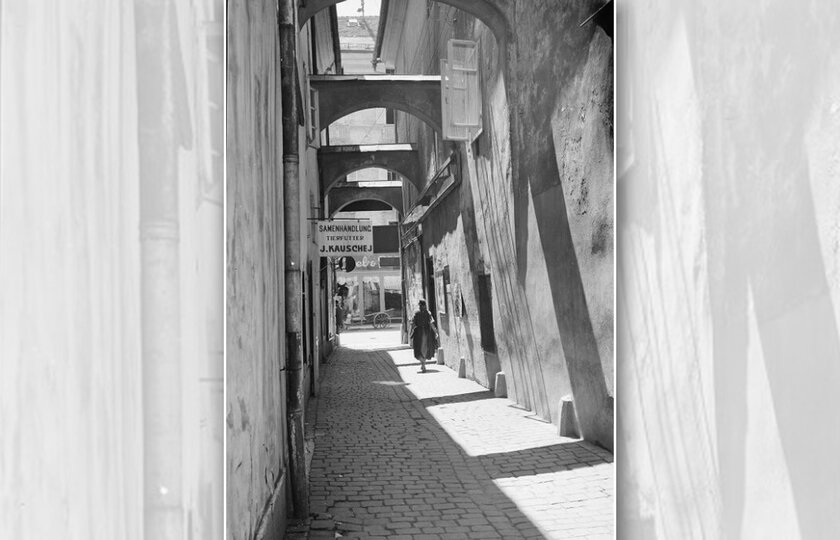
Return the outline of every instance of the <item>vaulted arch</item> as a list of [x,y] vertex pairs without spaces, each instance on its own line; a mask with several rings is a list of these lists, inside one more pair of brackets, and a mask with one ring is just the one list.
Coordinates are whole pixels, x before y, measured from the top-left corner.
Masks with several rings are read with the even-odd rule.
[[369,200],[379,201],[384,203],[395,209],[402,215],[403,211],[402,196],[401,188],[397,187],[338,187],[331,190],[327,196],[330,210],[330,218],[350,204],[355,202]]
[[351,145],[322,147],[318,152],[318,156],[322,193],[327,193],[343,177],[357,171],[369,168],[381,168],[401,175],[418,188],[422,190],[422,184],[420,164],[416,149],[410,144],[387,144],[385,145]]
[[374,75],[314,75],[309,78],[310,86],[319,92],[319,120],[321,126],[328,126],[340,118],[358,111],[371,108],[391,108],[413,115],[440,132],[441,128],[441,109],[440,76]]

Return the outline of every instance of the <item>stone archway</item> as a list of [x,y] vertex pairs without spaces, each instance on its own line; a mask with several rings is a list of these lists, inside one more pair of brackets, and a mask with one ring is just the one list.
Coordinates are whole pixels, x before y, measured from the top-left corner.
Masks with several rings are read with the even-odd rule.
[[411,144],[385,144],[383,145],[360,145],[326,146],[319,149],[318,156],[322,193],[328,193],[341,178],[354,172],[368,168],[381,168],[401,175],[414,185],[418,190],[422,190],[422,184],[420,164],[416,149]]
[[315,75],[309,77],[310,86],[319,92],[319,116],[320,126],[326,127],[348,114],[371,108],[391,108],[413,115],[434,128],[437,132],[441,132],[441,109],[440,76],[372,75]]
[[330,207],[329,216],[333,216],[347,206],[355,202],[370,200],[385,203],[402,215],[403,211],[402,190],[398,187],[342,187],[333,188],[328,195],[329,209]]

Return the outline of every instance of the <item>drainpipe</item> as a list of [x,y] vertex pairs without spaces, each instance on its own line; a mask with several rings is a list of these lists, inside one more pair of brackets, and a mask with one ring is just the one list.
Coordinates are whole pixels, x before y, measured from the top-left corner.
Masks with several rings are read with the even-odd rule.
[[296,0],[279,0],[279,21],[282,119],[284,210],[285,296],[285,310],[287,353],[287,413],[293,516],[298,519],[305,519],[309,513],[308,481],[305,462],[303,414],[304,391],[303,386],[302,327],[301,250],[299,155],[297,53]]
[[407,295],[406,280],[407,276],[402,235],[402,228],[399,224],[397,227],[398,237],[398,244],[400,264],[401,284],[401,290],[403,310],[401,325],[401,343],[408,344],[408,336],[409,328],[408,321],[409,307]]
[[140,200],[141,294],[144,531],[145,539],[181,539],[183,535],[182,494],[181,378],[180,345],[178,183],[177,161],[178,135],[174,90],[176,46],[170,26],[175,13],[169,0],[135,0],[135,12]]

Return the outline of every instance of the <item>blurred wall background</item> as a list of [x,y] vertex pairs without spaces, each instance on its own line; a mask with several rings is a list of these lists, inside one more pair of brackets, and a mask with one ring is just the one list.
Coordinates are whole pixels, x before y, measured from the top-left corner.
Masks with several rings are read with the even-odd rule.
[[840,407],[840,325],[840,45],[840,5],[812,1],[658,2],[621,1],[617,6],[618,250],[618,529],[620,538],[831,538],[840,530]]
[[[620,538],[826,538],[838,529],[838,430],[840,239],[840,6],[816,1],[709,2],[618,1],[617,10],[617,305],[618,529]],[[222,536],[221,390],[222,310],[221,89],[222,2],[0,0],[0,475],[0,538],[141,538],[147,499],[162,494],[161,508],[177,510],[175,537],[214,538]],[[140,191],[157,183],[140,168],[144,151],[138,118],[142,94],[163,105],[157,126],[166,136],[168,202],[178,230],[167,245],[176,255],[176,302],[167,304],[175,333],[161,340],[178,379],[159,394],[144,379],[144,367],[158,360],[144,346],[143,310],[152,300],[144,294]],[[168,487],[145,481],[146,410],[151,395],[165,402],[176,447],[154,464],[176,478]],[[166,77],[152,77],[138,65],[138,8],[157,14],[155,32],[167,39],[142,42]]]
[[223,338],[223,80],[224,12],[221,0],[111,2],[102,0],[1,0],[0,9],[0,434],[0,538],[24,539],[220,538],[223,524],[222,446]]

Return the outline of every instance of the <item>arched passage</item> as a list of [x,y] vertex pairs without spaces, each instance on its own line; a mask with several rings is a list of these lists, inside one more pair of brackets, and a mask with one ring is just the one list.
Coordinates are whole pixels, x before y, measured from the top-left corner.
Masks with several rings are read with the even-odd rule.
[[[327,197],[328,199],[331,217],[352,203],[363,201],[378,201],[386,204],[391,208],[396,209],[401,216],[403,211],[401,187],[339,187],[331,190]],[[383,208],[372,208],[372,210],[378,210]]]
[[[506,0],[435,0],[466,12],[480,20],[491,29],[500,45],[508,42],[509,28],[508,19],[505,13]],[[299,24],[301,28],[316,12],[339,3],[344,0],[308,0],[305,5],[299,9]]]
[[314,75],[309,78],[310,86],[319,92],[319,120],[321,126],[328,126],[346,115],[366,109],[375,108],[391,108],[413,115],[440,132],[441,128],[440,76],[370,75],[350,75],[342,76]]
[[357,171],[369,168],[381,168],[398,174],[404,177],[415,186],[418,190],[422,189],[422,182],[420,164],[416,149],[410,144],[390,144],[388,145],[350,145],[322,147],[318,152],[318,156],[322,193],[328,193],[340,178]]

